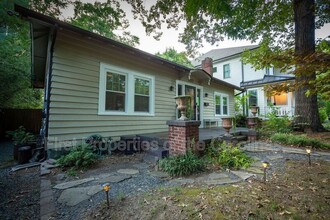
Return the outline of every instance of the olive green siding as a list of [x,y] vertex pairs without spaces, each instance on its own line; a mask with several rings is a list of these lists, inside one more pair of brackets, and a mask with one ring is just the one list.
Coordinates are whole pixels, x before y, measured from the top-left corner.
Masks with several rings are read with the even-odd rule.
[[[74,139],[81,140],[92,134],[99,134],[105,137],[112,137],[117,138],[123,135],[129,135],[165,131],[168,129],[165,121],[175,119],[175,103],[174,98],[177,91],[170,91],[168,87],[173,86],[174,88],[178,79],[192,83],[195,80],[188,80],[186,76],[188,73],[179,72],[175,69],[162,64],[161,62],[141,58],[134,54],[92,39],[88,39],[63,30],[58,32],[54,48],[52,69],[49,124],[49,135],[48,148],[63,147],[65,141]],[[113,115],[98,115],[100,63],[110,64],[138,71],[155,77],[155,112],[154,116]],[[204,98],[204,102],[209,102],[209,106],[204,108],[204,118],[214,118],[213,95],[216,86],[218,92],[229,94],[230,100],[230,111],[233,115],[233,89],[220,87],[222,86],[211,83],[209,87],[206,79],[205,82],[196,84],[203,86],[204,93],[208,93],[208,97]],[[53,144],[57,141],[56,145]]]

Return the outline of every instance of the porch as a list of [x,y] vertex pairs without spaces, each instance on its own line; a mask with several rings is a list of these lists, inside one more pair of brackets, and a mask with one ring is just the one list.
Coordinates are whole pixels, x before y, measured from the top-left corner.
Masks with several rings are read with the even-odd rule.
[[293,116],[295,110],[293,106],[292,107],[290,106],[267,106],[265,107],[264,108],[265,116],[269,113],[273,112],[277,116],[281,117],[282,116]]

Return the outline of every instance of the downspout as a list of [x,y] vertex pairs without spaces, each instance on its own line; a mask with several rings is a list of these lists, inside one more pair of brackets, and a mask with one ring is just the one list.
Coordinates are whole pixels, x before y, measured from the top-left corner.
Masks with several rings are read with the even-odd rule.
[[[47,85],[46,83],[47,88],[46,105],[46,113],[45,132],[45,138],[49,139],[48,138],[49,128],[49,122],[50,96],[51,82],[52,74],[53,56],[55,42],[57,33],[56,29],[51,29],[50,32],[51,45],[49,53],[49,58],[48,62],[49,62],[48,68]],[[48,140],[44,140],[45,146],[45,152],[47,152],[47,144]]]

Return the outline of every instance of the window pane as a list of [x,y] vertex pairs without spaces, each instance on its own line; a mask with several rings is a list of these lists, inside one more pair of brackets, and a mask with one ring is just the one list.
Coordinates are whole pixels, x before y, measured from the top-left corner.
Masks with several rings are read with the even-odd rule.
[[287,105],[287,93],[282,93],[284,94],[274,96],[274,104],[277,105]]
[[150,84],[149,80],[140,79],[136,78],[135,81],[135,94],[148,95],[149,97],[149,90]]
[[149,96],[147,96],[135,95],[135,104],[134,108],[135,112],[149,112]]
[[230,78],[230,65],[229,64],[225,64],[224,66],[223,64],[223,72],[224,76],[222,77],[226,78]]
[[134,107],[134,111],[137,112],[149,112],[150,99],[149,95],[150,91],[150,81],[148,80],[137,78],[135,78],[135,88]]
[[114,91],[118,91],[125,92],[125,75],[117,74],[109,72],[107,72],[107,78],[106,89],[109,90]]
[[109,92],[108,90],[106,93],[106,97],[105,110],[118,111],[120,111],[124,112],[125,110],[125,93]]
[[223,115],[228,115],[228,98],[226,97],[222,97],[223,103],[222,102],[223,108]]
[[215,111],[216,115],[220,115],[221,113],[220,98],[221,97],[216,95],[215,98]]
[[249,98],[249,105],[251,106],[255,105],[256,106],[258,105],[257,94],[257,90],[251,90],[248,92]]

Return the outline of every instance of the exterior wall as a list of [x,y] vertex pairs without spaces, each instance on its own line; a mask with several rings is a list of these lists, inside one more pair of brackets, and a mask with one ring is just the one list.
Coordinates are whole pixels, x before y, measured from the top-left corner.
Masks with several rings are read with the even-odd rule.
[[[95,43],[88,39],[79,40],[74,36],[60,32],[57,37],[57,40],[54,48],[53,69],[51,83],[50,113],[49,122],[49,142],[58,141],[56,146],[49,144],[47,148],[62,147],[66,144],[71,144],[59,141],[71,140],[74,138],[79,141],[93,134],[99,134],[105,137],[112,137],[117,138],[122,135],[130,135],[142,133],[147,133],[163,131],[167,130],[166,120],[175,119],[175,100],[174,102],[175,91],[169,91],[169,85],[175,85],[176,75],[175,70],[166,68],[138,58],[130,54],[125,54],[125,51],[106,49],[99,43]],[[99,79],[101,62],[125,67],[129,69],[134,69],[143,73],[155,76],[155,112],[154,116],[132,116],[98,115]]]
[[[171,86],[175,87],[177,78],[178,79],[203,86],[202,94],[208,91],[210,100],[213,96],[214,91],[225,92],[229,93],[230,105],[230,112],[233,113],[233,89],[228,88],[213,84],[207,89],[207,80],[203,81],[193,79],[189,80],[176,70],[172,68],[144,59],[125,51],[109,46],[105,47],[102,42],[96,42],[92,39],[83,38],[82,36],[76,36],[70,32],[59,31],[54,48],[52,69],[49,123],[48,149],[61,148],[67,146],[72,146],[93,134],[99,134],[105,137],[110,137],[117,139],[123,135],[131,135],[166,131],[168,128],[165,121],[175,119],[176,113],[176,107],[174,99],[176,93],[175,89],[171,92],[169,88]],[[98,115],[98,109],[99,91],[100,63],[119,66],[153,76],[155,77],[155,108],[153,116],[126,115]],[[212,111],[208,110],[203,116],[212,116]],[[213,101],[209,100],[210,106]]]
[[[259,70],[255,70],[252,66],[251,64],[244,64],[244,81],[249,81],[258,79],[262,79],[266,73],[266,71],[265,69]],[[241,79],[240,83],[241,82],[243,81],[241,77]]]
[[[215,72],[214,71],[213,76],[221,80],[223,80],[239,87],[242,80],[242,73],[240,57],[236,57],[236,58],[229,59],[225,61],[219,62],[214,62],[213,67],[215,67],[217,68],[217,72]],[[224,79],[223,66],[223,65],[228,64],[230,65],[230,78],[228,78]]]

